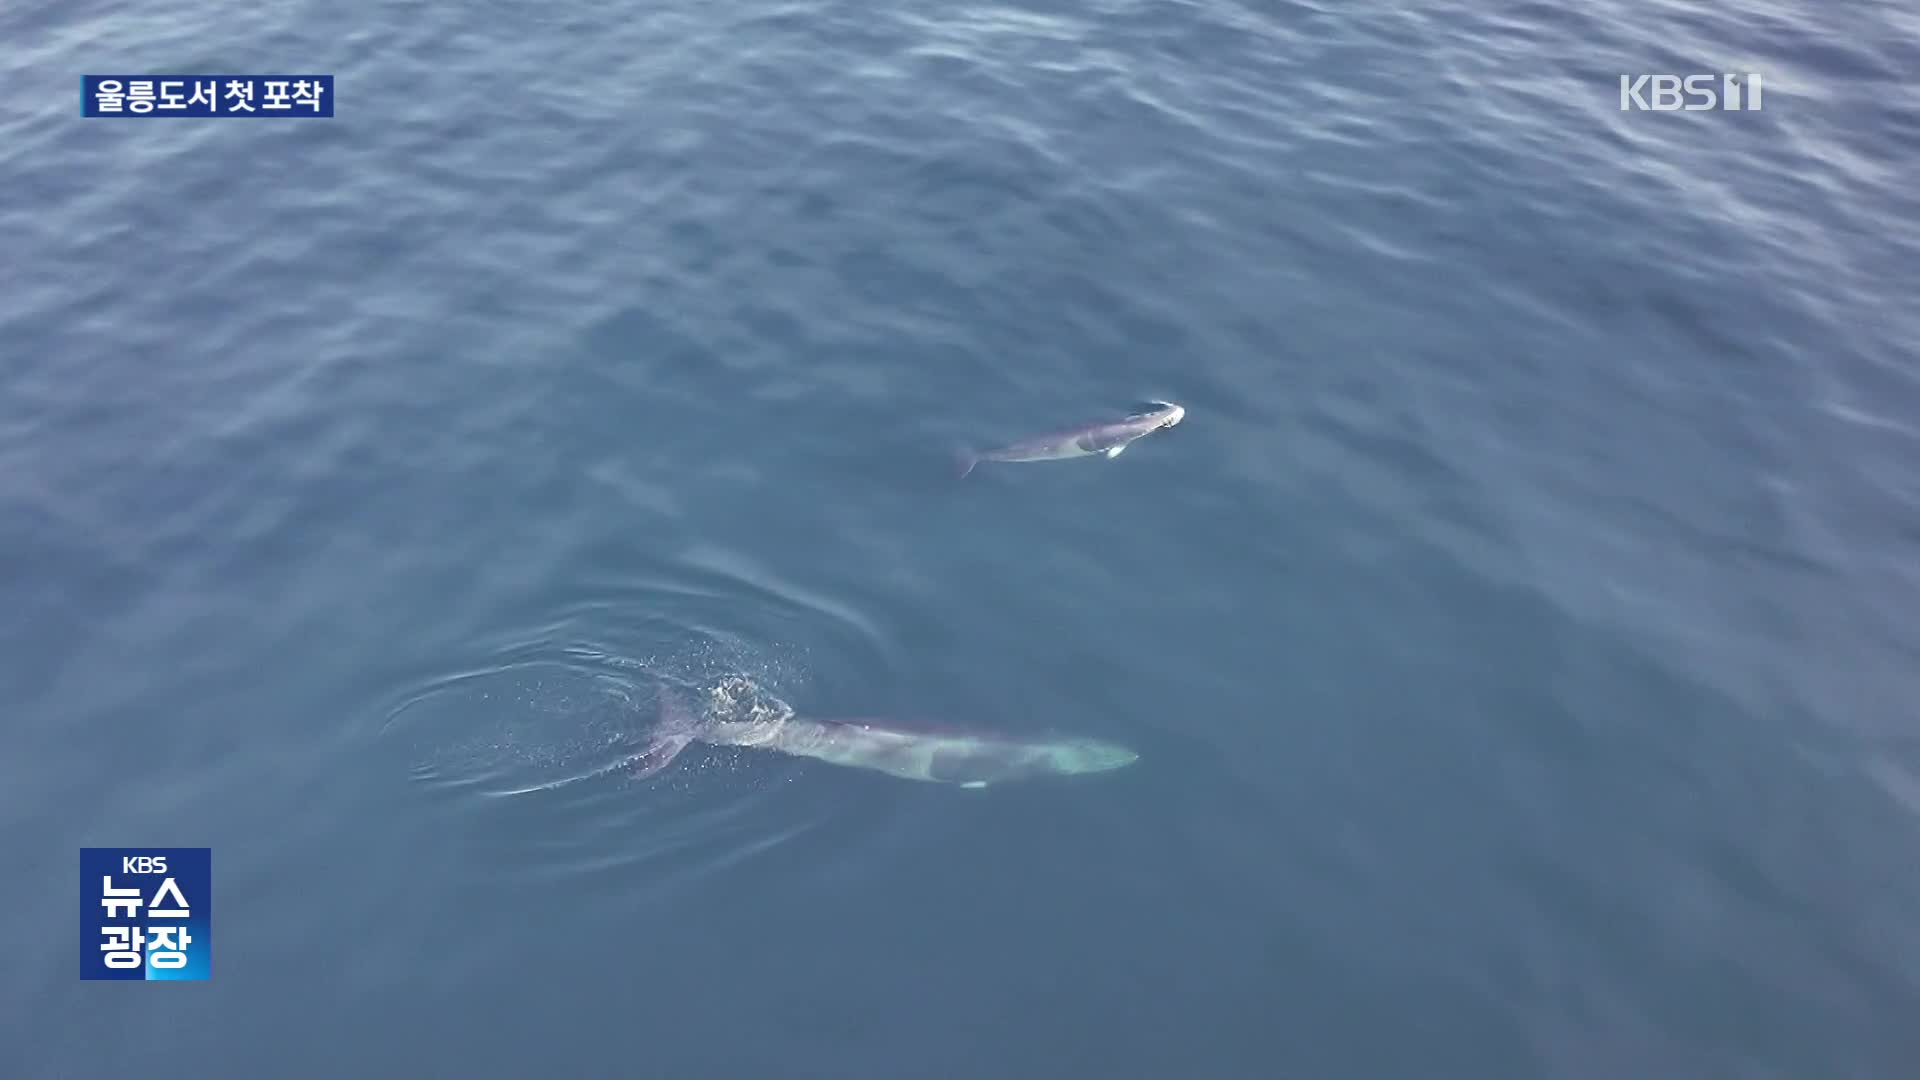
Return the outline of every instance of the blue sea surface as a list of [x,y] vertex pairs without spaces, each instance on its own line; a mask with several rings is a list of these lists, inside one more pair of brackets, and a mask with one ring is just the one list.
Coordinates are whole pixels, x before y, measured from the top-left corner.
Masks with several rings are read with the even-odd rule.
[[[1920,15],[1888,1],[1058,0],[1012,3],[15,0],[0,9],[0,526],[0,1077],[1460,1078],[1863,1080],[1915,1075],[1920,1026]],[[1030,739],[1065,732],[1136,750],[1123,770],[963,791],[756,749],[694,746],[656,777],[633,775],[664,685],[692,693],[737,676],[810,716],[881,717]],[[73,905],[79,847],[211,846],[218,941],[209,982],[122,986],[77,979]],[[82,74],[332,73],[331,120],[81,119]],[[1111,459],[950,470],[949,452],[1120,414],[1143,398],[1181,402],[1187,420]],[[1761,111],[1622,112],[1621,73],[1761,73]]]

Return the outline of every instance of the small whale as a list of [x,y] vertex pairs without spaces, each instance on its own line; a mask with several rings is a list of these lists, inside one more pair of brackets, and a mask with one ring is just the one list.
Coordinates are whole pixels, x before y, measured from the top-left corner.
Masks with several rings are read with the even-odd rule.
[[646,748],[632,760],[636,776],[647,777],[662,771],[691,743],[764,749],[918,781],[951,784],[973,790],[1008,781],[1099,772],[1121,768],[1138,760],[1137,754],[1123,747],[1089,738],[1021,739],[983,733],[921,732],[867,720],[822,720],[797,717],[783,704],[777,710],[721,708],[696,716],[676,692],[663,686],[659,693],[659,719]]
[[1099,455],[1109,458],[1116,458],[1134,441],[1148,434],[1180,423],[1186,414],[1183,407],[1173,403],[1156,401],[1120,420],[1096,423],[1056,433],[1038,436],[997,448],[978,452],[962,451],[955,456],[958,477],[965,478],[981,461],[1022,462],[1061,460]]

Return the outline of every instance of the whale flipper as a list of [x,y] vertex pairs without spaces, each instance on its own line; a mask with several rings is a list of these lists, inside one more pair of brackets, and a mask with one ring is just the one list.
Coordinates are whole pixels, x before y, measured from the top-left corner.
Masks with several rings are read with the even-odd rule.
[[1124,450],[1128,444],[1122,443],[1105,450],[1105,456],[1109,459],[1117,458]]

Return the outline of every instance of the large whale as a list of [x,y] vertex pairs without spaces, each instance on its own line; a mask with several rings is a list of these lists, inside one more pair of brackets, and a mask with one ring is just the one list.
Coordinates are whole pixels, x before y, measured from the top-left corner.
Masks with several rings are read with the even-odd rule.
[[1059,432],[1034,437],[1004,446],[978,452],[963,450],[956,457],[957,474],[964,479],[981,461],[1024,462],[1059,460],[1098,455],[1115,458],[1132,442],[1148,434],[1180,423],[1185,415],[1184,407],[1168,402],[1153,402],[1120,420],[1095,423]]
[[636,776],[645,777],[660,772],[691,743],[764,749],[914,780],[979,788],[1013,780],[1101,772],[1120,768],[1137,761],[1137,755],[1126,748],[1090,738],[1028,739],[976,733],[917,731],[865,720],[826,720],[797,717],[788,708],[740,707],[725,702],[696,715],[676,692],[664,685],[659,692],[659,719],[646,749],[632,761]]

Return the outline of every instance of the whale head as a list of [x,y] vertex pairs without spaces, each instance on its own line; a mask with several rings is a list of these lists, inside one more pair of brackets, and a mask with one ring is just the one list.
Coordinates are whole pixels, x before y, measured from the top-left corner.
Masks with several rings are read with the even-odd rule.
[[1152,422],[1154,430],[1173,427],[1184,419],[1185,409],[1178,404],[1155,400],[1141,403],[1128,419]]

